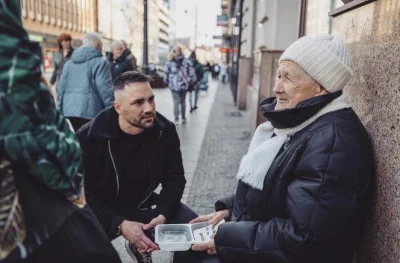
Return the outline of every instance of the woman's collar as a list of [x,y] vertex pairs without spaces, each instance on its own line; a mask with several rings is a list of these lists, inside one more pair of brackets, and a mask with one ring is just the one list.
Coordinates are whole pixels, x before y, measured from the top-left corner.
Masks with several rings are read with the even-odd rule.
[[265,118],[269,120],[274,128],[282,129],[294,127],[302,123],[314,115],[320,110],[335,99],[342,95],[342,91],[338,91],[340,92],[331,93],[324,95],[319,96],[308,99],[297,104],[295,108],[291,109],[275,110],[275,107],[277,103],[275,97],[269,98],[263,101],[260,105],[260,110]]

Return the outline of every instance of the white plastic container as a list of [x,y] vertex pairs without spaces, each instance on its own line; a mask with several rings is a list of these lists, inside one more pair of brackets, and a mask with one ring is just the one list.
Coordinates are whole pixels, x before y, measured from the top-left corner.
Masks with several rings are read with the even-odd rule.
[[[190,249],[193,244],[199,244],[208,242],[210,239],[209,237],[216,232],[216,227],[212,227],[208,222],[201,222],[203,223],[189,224],[168,224],[160,225],[156,226],[155,231],[155,243],[159,245],[160,249],[164,251],[185,251]],[[210,230],[204,236],[204,238],[200,238],[196,240],[194,237],[193,231],[205,227]]]

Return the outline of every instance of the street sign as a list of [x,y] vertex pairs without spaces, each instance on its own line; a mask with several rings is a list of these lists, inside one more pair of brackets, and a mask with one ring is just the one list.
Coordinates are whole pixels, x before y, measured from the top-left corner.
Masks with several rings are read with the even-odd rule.
[[223,14],[224,15],[217,15],[217,26],[227,27],[228,25],[228,19],[227,15]]

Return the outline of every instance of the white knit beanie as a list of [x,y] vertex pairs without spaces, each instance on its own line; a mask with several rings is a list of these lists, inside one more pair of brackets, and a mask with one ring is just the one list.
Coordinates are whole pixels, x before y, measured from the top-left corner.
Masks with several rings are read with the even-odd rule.
[[286,49],[280,58],[279,63],[285,60],[289,60],[295,62],[330,93],[341,91],[352,77],[352,72],[350,68],[350,57],[344,42],[340,37],[329,34],[322,34],[312,37],[303,37],[299,39]]

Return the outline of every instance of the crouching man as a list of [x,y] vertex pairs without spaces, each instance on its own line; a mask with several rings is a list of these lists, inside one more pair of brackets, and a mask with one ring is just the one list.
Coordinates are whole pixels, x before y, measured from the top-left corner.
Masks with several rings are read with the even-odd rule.
[[[151,252],[158,249],[157,245],[146,236],[145,231],[154,228],[157,224],[170,223],[186,223],[198,216],[191,209],[180,203],[186,182],[184,174],[179,138],[174,124],[157,112],[149,77],[137,72],[129,71],[116,78],[113,85],[115,100],[113,107],[108,108],[100,113],[97,117],[82,127],[77,133],[83,153],[85,180],[85,189],[87,197],[87,201],[111,239],[115,238],[121,235],[127,240],[126,247],[129,254],[139,262],[151,262]],[[192,262],[191,256],[196,258],[198,252],[177,252],[174,257],[174,262]],[[153,192],[161,183],[162,189],[159,195]]]

